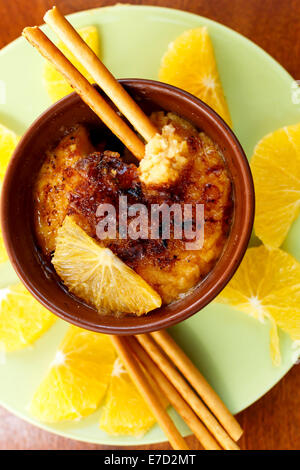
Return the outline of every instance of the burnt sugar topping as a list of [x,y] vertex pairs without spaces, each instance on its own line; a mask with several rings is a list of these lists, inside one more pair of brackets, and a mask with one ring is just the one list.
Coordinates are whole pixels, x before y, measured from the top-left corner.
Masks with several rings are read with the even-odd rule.
[[[35,223],[37,238],[43,252],[50,256],[55,248],[55,236],[66,215],[71,215],[79,226],[102,245],[107,247],[148,282],[161,296],[164,304],[172,302],[187,292],[209,274],[223,251],[230,227],[233,207],[231,181],[220,148],[206,135],[196,130],[191,124],[172,113],[157,112],[150,117],[160,133],[155,137],[139,166],[126,162],[120,154],[106,149],[104,145],[93,146],[86,128],[79,126],[63,139],[55,149],[48,152],[42,167],[34,190],[35,212]],[[188,222],[195,231],[196,225],[196,205],[204,204],[204,241],[201,249],[187,249],[185,235],[180,239],[174,238],[174,226],[179,222],[171,211],[170,218],[170,236],[164,238],[160,217],[156,221],[156,227],[150,216],[153,206],[165,205],[169,208],[176,204],[184,210],[185,204],[190,204],[192,208]],[[138,238],[124,238],[123,213],[120,208],[120,200],[127,203],[127,228],[137,215],[130,215],[130,210],[138,203],[147,209],[148,216],[147,223],[137,227]],[[107,204],[115,209],[115,237],[108,233],[106,238],[99,238],[97,228],[107,215],[99,212],[98,208]],[[151,229],[159,235],[158,239],[151,237]],[[167,154],[163,154],[163,148],[167,141]]]

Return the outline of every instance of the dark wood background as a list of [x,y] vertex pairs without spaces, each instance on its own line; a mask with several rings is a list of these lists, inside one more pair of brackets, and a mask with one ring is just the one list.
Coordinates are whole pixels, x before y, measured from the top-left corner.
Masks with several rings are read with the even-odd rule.
[[[158,0],[130,1],[126,0],[117,3],[126,3],[165,6],[185,10],[205,16],[228,26],[249,38],[264,49],[283,65],[295,79],[300,79],[300,0]],[[278,384],[265,396],[246,410],[237,416],[245,432],[240,442],[242,449],[252,450],[257,449],[300,449],[300,370],[298,365],[293,368],[282,381]],[[66,14],[81,10],[114,4],[115,1],[85,0],[0,0],[0,48],[20,35],[23,28],[29,25],[41,24],[44,12],[55,4]],[[53,450],[72,449],[80,450],[89,449],[109,449],[109,447],[92,445],[66,439],[40,430],[24,422],[0,407],[0,449],[49,449]],[[195,438],[189,437],[188,441],[191,449],[195,450],[200,448]],[[165,443],[160,445],[142,447],[146,449],[170,449]]]

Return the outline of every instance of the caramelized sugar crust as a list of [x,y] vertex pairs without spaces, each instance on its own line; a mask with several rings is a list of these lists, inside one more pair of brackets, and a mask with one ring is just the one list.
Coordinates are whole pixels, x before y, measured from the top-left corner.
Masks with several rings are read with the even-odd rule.
[[[230,228],[232,213],[232,194],[231,181],[221,152],[217,145],[204,133],[200,133],[190,124],[174,114],[158,112],[153,114],[152,119],[159,130],[168,125],[174,126],[177,137],[186,141],[189,153],[189,163],[185,167],[176,183],[161,186],[147,185],[142,182],[139,175],[139,168],[134,164],[125,163],[118,153],[93,147],[90,140],[88,131],[80,125],[63,139],[54,150],[48,152],[38,177],[34,191],[35,213],[35,225],[38,242],[43,252],[50,256],[54,250],[56,234],[66,215],[72,215],[77,223],[91,236],[98,240],[101,245],[108,247],[147,281],[161,296],[165,305],[179,298],[192,288],[212,270],[223,250]],[[174,240],[172,226],[174,220],[171,216],[171,239],[145,239],[142,234],[137,240],[121,238],[119,232],[119,196],[127,197],[127,205],[142,204],[146,206],[150,215],[152,204],[194,204],[204,204],[204,213],[205,219],[203,247],[199,250],[186,250],[186,239]],[[116,237],[112,239],[99,240],[96,231],[97,225],[102,218],[96,215],[99,204],[110,203],[116,208],[117,232]],[[128,216],[128,224],[134,219]],[[194,211],[192,224],[195,226]]]

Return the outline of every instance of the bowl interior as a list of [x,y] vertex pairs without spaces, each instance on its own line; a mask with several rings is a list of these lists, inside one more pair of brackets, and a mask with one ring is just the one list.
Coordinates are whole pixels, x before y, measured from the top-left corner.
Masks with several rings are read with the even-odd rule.
[[128,316],[121,318],[115,318],[111,316],[101,316],[93,309],[68,292],[59,281],[52,265],[43,256],[36,243],[33,225],[32,189],[46,151],[58,143],[67,130],[80,122],[91,128],[104,128],[102,123],[75,93],[65,98],[47,110],[29,129],[19,144],[12,158],[4,181],[2,201],[2,224],[4,239],[11,261],[19,276],[35,297],[50,310],[64,319],[81,327],[110,334],[134,334],[161,329],[176,323],[188,317],[202,308],[215,297],[230,279],[241,260],[248,243],[253,222],[254,196],[251,174],[246,158],[236,138],[224,122],[206,105],[192,96],[173,87],[152,81],[134,79],[120,81],[148,115],[155,110],[172,111],[185,118],[209,135],[222,149],[232,178],[234,199],[234,214],[232,226],[225,249],[213,270],[190,295],[179,301],[156,310],[142,317]]

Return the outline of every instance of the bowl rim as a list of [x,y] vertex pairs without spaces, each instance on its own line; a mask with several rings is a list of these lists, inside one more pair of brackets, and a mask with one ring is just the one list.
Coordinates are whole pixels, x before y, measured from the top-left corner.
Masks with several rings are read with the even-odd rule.
[[[151,84],[152,89],[164,89],[174,96],[180,95],[183,100],[188,101],[201,108],[205,116],[214,121],[214,126],[219,128],[222,132],[228,136],[235,153],[239,155],[244,181],[247,188],[245,207],[247,212],[235,250],[236,256],[229,261],[228,265],[224,267],[222,275],[217,278],[211,288],[193,302],[169,317],[155,319],[150,312],[147,316],[147,323],[143,325],[127,326],[121,326],[93,325],[83,319],[72,316],[56,306],[54,301],[44,297],[32,283],[22,264],[18,260],[9,236],[9,231],[6,226],[7,208],[5,196],[8,192],[13,180],[10,176],[13,171],[17,157],[22,152],[22,148],[28,143],[36,132],[36,129],[46,121],[52,119],[56,113],[70,101],[80,99],[76,92],[69,94],[49,107],[33,121],[19,142],[11,158],[6,171],[2,187],[0,206],[0,218],[4,242],[10,261],[20,280],[37,300],[46,308],[59,317],[66,321],[82,328],[101,333],[123,335],[139,334],[167,328],[187,319],[203,308],[214,299],[231,279],[242,260],[248,245],[251,236],[254,219],[255,205],[255,197],[253,180],[248,160],[240,143],[230,127],[216,112],[200,99],[181,89],[165,83],[153,80],[133,78],[118,80],[123,85],[139,85],[144,88]],[[228,250],[226,245],[224,251]]]

